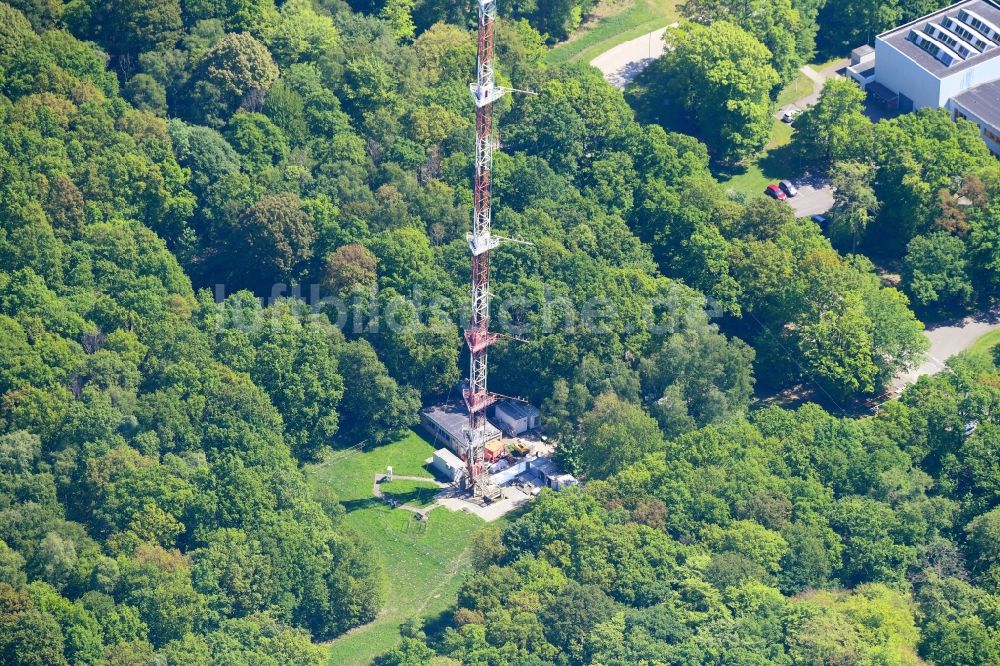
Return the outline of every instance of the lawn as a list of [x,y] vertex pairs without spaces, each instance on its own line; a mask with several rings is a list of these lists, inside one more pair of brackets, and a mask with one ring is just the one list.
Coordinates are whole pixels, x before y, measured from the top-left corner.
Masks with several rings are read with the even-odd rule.
[[554,46],[546,56],[546,61],[553,64],[575,61],[588,62],[600,54],[617,45],[668,25],[679,19],[676,9],[679,0],[613,0],[601,4],[596,11],[599,18],[584,24],[565,41]]
[[[771,137],[763,153],[747,165],[725,169],[717,169],[715,176],[728,189],[748,195],[762,194],[768,184],[776,183],[782,179],[790,179],[799,174],[799,163],[788,146],[791,140],[793,129],[791,125],[773,118]],[[796,78],[782,89],[778,96],[775,108],[778,109],[813,92],[813,81],[800,72]]]
[[1000,345],[1000,330],[995,330],[985,334],[976,341],[966,352],[967,356],[972,360],[977,360],[981,359],[985,362],[993,362],[992,356],[994,348]]
[[756,161],[743,168],[735,168],[728,170],[721,170],[715,175],[720,183],[727,189],[750,196],[763,194],[768,184],[775,183],[780,180],[764,173]]
[[790,126],[775,119],[771,140],[766,151],[747,165],[725,169],[717,168],[714,175],[724,187],[749,196],[761,195],[768,184],[777,182],[782,179],[791,179],[800,173],[798,162],[789,145],[792,131]]
[[783,88],[777,97],[776,104],[779,109],[795,101],[813,93],[814,89],[814,81],[799,70],[795,79]]
[[398,502],[417,507],[427,506],[433,502],[435,497],[441,489],[435,483],[409,480],[393,480],[381,483],[381,489],[384,494]]
[[819,72],[835,64],[845,66],[849,65],[849,59],[845,58],[843,54],[836,54],[830,55],[816,54],[826,58],[825,60],[812,62],[810,65],[815,71]]
[[327,644],[330,665],[345,666],[369,664],[373,658],[393,647],[400,640],[399,627],[408,618],[439,615],[455,602],[457,591],[469,566],[471,537],[486,524],[471,514],[453,512],[443,507],[431,510],[427,524],[417,521],[411,512],[404,509],[392,509],[371,494],[376,473],[385,473],[386,466],[391,465],[395,474],[413,476],[431,476],[423,462],[433,454],[433,446],[412,431],[408,436],[394,443],[363,452],[334,452],[324,461],[306,468],[308,480],[316,487],[326,485],[335,492],[348,511],[344,519],[371,543],[373,553],[382,560],[386,574],[387,600],[378,618]]

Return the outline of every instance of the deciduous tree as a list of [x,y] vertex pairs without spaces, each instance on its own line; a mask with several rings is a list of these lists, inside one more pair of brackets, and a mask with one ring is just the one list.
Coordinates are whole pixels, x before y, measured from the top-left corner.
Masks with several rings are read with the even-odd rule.
[[284,193],[265,197],[246,210],[240,218],[237,228],[231,230],[229,253],[233,268],[233,275],[245,284],[257,287],[267,287],[271,283],[290,279],[294,274],[295,269],[312,257],[315,232],[309,217],[302,209],[300,198],[293,194]]
[[198,63],[191,79],[187,117],[207,125],[218,128],[223,126],[231,114],[243,104],[255,111],[270,86],[278,79],[279,70],[267,48],[248,33],[226,34],[206,52]]
[[661,123],[679,130],[691,130],[708,145],[710,151],[721,161],[736,163],[755,154],[768,142],[772,123],[769,93],[780,79],[770,63],[771,53],[755,37],[732,23],[718,20],[709,27],[689,24],[668,32],[665,38],[669,46],[665,54],[640,75],[637,88],[632,93],[647,120],[659,119]]
[[826,80],[817,102],[802,113],[796,118],[792,144],[800,158],[808,162],[823,164],[831,164],[839,161],[864,159],[871,149],[872,135],[872,123],[864,113],[865,93],[852,80],[834,77]]
[[968,250],[962,239],[943,231],[939,231],[926,235],[916,236],[909,242],[904,260],[904,284],[916,304],[924,311],[960,312],[969,306],[974,297],[974,288],[968,276],[967,265]]

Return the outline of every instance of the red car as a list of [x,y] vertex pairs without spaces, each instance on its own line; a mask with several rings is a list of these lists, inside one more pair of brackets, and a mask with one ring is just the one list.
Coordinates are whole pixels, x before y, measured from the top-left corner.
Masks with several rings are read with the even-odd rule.
[[787,197],[786,193],[776,184],[769,184],[765,190],[765,194],[766,194],[779,201],[784,201]]

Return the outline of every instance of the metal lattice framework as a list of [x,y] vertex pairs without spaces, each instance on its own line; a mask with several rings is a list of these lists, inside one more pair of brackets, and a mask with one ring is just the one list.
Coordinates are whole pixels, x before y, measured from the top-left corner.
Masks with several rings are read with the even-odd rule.
[[483,455],[487,437],[485,411],[497,398],[487,390],[488,367],[488,349],[499,336],[489,331],[490,313],[489,268],[490,262],[490,251],[498,245],[499,239],[491,235],[491,180],[492,154],[495,143],[493,120],[493,103],[506,91],[495,84],[494,59],[496,0],[478,0],[479,9],[476,81],[469,86],[476,106],[476,154],[475,158],[473,227],[467,238],[472,257],[472,275],[471,279],[472,301],[470,324],[465,336],[470,355],[469,384],[463,395],[469,416],[468,443],[466,458],[469,480],[477,495],[485,491],[485,470]]

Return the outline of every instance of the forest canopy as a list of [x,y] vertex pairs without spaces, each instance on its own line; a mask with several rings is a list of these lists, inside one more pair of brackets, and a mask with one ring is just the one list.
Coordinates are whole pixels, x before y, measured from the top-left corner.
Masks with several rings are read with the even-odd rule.
[[[800,122],[795,149],[838,174],[843,185],[832,236],[774,201],[732,194],[714,179],[712,168],[760,149],[775,90],[811,55],[826,8],[789,2],[742,17],[739,4],[690,2],[673,50],[626,97],[585,64],[546,65],[547,45],[566,37],[592,8],[591,3],[516,3],[504,8],[497,50],[500,80],[538,93],[496,105],[502,140],[494,164],[496,230],[531,243],[504,245],[494,254],[495,325],[526,341],[497,344],[490,386],[540,405],[563,464],[586,482],[582,489],[542,496],[504,528],[477,534],[475,569],[437,627],[412,627],[385,664],[425,664],[436,654],[471,664],[921,664],[988,664],[1000,659],[997,369],[981,358],[919,383],[871,419],[829,413],[885,391],[896,374],[920,361],[927,345],[920,317],[995,299],[999,172],[970,127],[939,113],[920,113],[873,125],[859,119],[857,94],[833,83]],[[453,396],[465,363],[460,326],[467,296],[474,107],[467,86],[476,52],[469,13],[454,3],[420,2],[75,0],[0,4],[0,660],[5,664],[320,664],[325,642],[378,616],[390,578],[366,537],[347,526],[339,498],[307,487],[302,468],[334,448],[375,447],[395,440],[417,423],[420,406]],[[758,409],[754,394],[805,386],[822,405]],[[887,284],[859,251],[904,262],[902,290]],[[669,119],[649,116],[665,95],[684,101]],[[718,83],[701,97],[698,76]],[[726,122],[708,126],[727,100]]]

